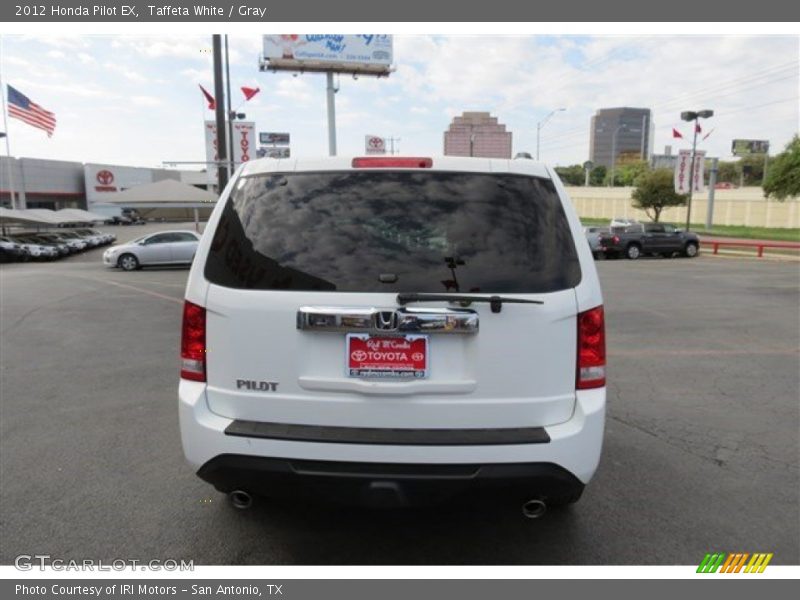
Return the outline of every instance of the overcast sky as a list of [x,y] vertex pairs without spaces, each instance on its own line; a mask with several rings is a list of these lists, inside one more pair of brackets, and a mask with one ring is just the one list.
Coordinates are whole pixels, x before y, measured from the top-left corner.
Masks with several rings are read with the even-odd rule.
[[[798,131],[800,42],[798,37],[688,36],[394,36],[395,72],[387,79],[341,77],[337,103],[339,154],[362,154],[365,133],[398,137],[401,154],[437,155],[443,152],[443,133],[453,116],[467,110],[488,110],[513,132],[514,151],[535,151],[536,123],[555,108],[564,107],[542,130],[542,159],[559,165],[580,163],[588,158],[590,116],[600,107],[630,106],[654,109],[655,151],[661,153],[665,144],[682,147],[671,135],[673,126],[689,137],[692,128],[679,120],[681,110],[712,108],[716,114],[704,127],[715,130],[702,146],[713,156],[729,157],[732,138],[769,139],[774,154]],[[86,36],[62,37],[2,36],[2,79],[57,115],[58,125],[53,137],[13,119],[8,126],[12,155],[143,166],[161,166],[162,161],[205,161],[202,120],[211,118],[196,84],[200,83],[213,92],[211,36]],[[293,156],[327,155],[325,76],[259,73],[260,35],[229,37],[234,107],[244,101],[239,86],[261,87],[261,93],[241,108],[261,131],[290,131]]]

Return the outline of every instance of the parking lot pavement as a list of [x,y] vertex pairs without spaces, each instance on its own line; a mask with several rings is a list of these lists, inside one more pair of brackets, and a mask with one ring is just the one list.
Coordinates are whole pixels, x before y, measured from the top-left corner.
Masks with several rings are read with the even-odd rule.
[[[176,387],[181,301],[186,269],[121,272],[102,268],[99,249],[58,263],[0,265],[0,366],[2,370],[0,439],[0,563],[9,564],[17,554],[45,554],[64,559],[182,559],[209,564],[697,564],[708,551],[774,552],[773,564],[800,563],[800,521],[798,469],[800,306],[798,271],[796,264],[728,259],[610,261],[598,263],[605,294],[609,355],[609,412],[604,453],[598,473],[577,505],[533,521],[522,519],[518,505],[477,509],[456,504],[433,510],[378,512],[330,507],[263,503],[246,512],[234,511],[220,494],[194,476],[183,460],[178,432]],[[139,236],[146,228],[112,228]]]

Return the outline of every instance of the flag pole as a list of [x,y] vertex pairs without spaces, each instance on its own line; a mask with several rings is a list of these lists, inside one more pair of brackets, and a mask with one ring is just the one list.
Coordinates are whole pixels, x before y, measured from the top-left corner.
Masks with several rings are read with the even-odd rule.
[[7,158],[7,165],[11,206],[12,210],[18,208],[17,205],[15,187],[13,177],[13,171],[11,163],[12,159],[10,149],[7,113],[6,106],[6,89],[3,84],[2,75],[2,59],[3,55],[2,36],[0,36],[0,97],[2,97],[2,108],[4,125],[5,139]]

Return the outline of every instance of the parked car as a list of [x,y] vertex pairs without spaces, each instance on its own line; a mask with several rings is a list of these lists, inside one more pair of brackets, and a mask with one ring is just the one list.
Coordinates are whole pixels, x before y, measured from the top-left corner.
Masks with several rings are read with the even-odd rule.
[[13,238],[2,238],[3,240],[18,244],[27,251],[29,257],[33,260],[51,260],[58,257],[58,250],[52,247],[43,245],[38,243],[33,243],[15,239]]
[[77,237],[68,236],[64,236],[62,232],[46,232],[38,234],[44,239],[57,243],[62,243],[66,244],[72,254],[87,249],[89,244],[85,241]]
[[196,473],[244,509],[256,494],[284,496],[307,493],[321,500],[397,505],[449,500],[463,493],[484,493],[520,503],[526,516],[539,516],[547,506],[576,502],[598,466],[603,436],[606,391],[603,299],[597,273],[577,216],[557,175],[539,162],[462,158],[410,158],[393,156],[292,161],[291,168],[269,158],[245,163],[212,213],[187,280],[182,336],[179,411],[183,451]]
[[637,259],[643,255],[661,255],[665,257],[671,257],[677,254],[692,258],[698,254],[700,246],[699,238],[693,233],[683,231],[670,224],[654,223],[646,223],[639,225],[634,225],[621,232],[612,231],[611,233],[601,235],[600,243],[602,252],[611,257],[625,256],[630,259]]
[[598,258],[603,254],[601,243],[601,235],[610,232],[609,227],[593,226],[585,226],[583,229],[585,236],[589,244],[593,257]]
[[30,259],[30,253],[20,243],[5,237],[0,237],[0,259],[2,262],[25,261]]
[[628,227],[639,224],[639,221],[631,218],[623,217],[614,217],[611,221],[609,226],[612,228],[617,227]]
[[127,271],[132,271],[145,266],[166,265],[186,265],[191,264],[197,248],[200,235],[195,231],[164,231],[147,235],[127,243],[110,247],[103,253],[103,261],[106,266],[117,267]]
[[13,238],[21,243],[30,243],[55,248],[59,256],[64,256],[70,254],[70,249],[66,244],[52,240],[36,234],[29,234],[25,235],[17,235]]

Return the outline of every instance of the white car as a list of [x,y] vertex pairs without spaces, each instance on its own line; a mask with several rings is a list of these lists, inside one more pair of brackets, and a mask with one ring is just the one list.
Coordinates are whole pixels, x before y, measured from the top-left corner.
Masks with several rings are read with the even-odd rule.
[[614,217],[611,221],[609,227],[628,227],[640,224],[637,220],[631,218],[623,217]]
[[123,244],[112,246],[103,253],[103,263],[110,267],[118,267],[127,271],[133,271],[145,266],[186,265],[191,264],[198,246],[200,235],[193,231],[178,230],[153,233]]
[[229,496],[235,507],[248,507],[256,495],[311,495],[319,501],[340,501],[389,506],[442,501],[462,494],[501,497],[520,503],[526,516],[539,517],[548,505],[575,503],[598,466],[603,438],[606,399],[604,311],[598,275],[578,218],[555,171],[535,161],[464,158],[408,158],[397,156],[284,161],[252,160],[238,170],[213,211],[188,278],[183,317],[179,403],[180,428],[185,457],[199,476]]

